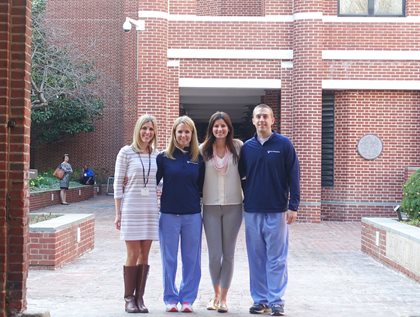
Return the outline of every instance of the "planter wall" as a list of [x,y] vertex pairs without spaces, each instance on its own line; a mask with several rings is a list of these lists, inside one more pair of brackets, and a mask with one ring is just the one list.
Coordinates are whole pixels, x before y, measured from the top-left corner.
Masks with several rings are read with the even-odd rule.
[[[34,192],[30,193],[30,211],[36,210],[42,208],[53,205],[60,204],[60,190],[51,190],[47,191],[39,192]],[[95,187],[87,185],[74,188],[70,188],[67,192],[67,201],[70,203],[86,200],[94,196],[95,192]]]
[[88,251],[94,249],[94,223],[95,219],[93,214],[64,214],[62,216],[30,225],[29,232],[29,263],[31,267],[54,269],[73,260]]
[[362,218],[361,246],[361,250],[374,258],[380,262],[398,271],[419,282],[420,282],[420,228],[401,223],[393,219],[387,218]]

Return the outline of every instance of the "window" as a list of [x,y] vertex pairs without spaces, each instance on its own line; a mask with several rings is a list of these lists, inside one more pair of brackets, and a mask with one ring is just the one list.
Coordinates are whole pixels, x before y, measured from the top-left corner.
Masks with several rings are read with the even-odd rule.
[[322,101],[322,138],[321,179],[321,185],[324,187],[332,187],[334,184],[334,92],[323,92]]
[[338,15],[343,16],[405,16],[405,0],[339,0],[338,5]]

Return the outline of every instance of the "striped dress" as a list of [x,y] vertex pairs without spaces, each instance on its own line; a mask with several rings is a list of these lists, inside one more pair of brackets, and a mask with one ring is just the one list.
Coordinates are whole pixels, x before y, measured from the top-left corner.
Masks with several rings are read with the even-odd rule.
[[[156,190],[156,175],[157,169],[156,160],[157,152],[152,153],[149,160],[149,154],[142,154],[135,152],[131,146],[124,146],[118,153],[116,161],[114,179],[114,198],[121,198],[121,223],[120,236],[121,240],[158,240],[158,227],[159,217]],[[145,179],[149,175],[146,187],[148,191],[148,196],[142,195],[142,191],[144,187]],[[126,175],[129,181],[123,191],[123,182]]]

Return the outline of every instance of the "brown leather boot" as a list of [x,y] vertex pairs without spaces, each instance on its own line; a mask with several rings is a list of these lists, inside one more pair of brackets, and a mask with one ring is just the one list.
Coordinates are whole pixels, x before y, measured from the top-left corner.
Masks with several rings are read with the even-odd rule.
[[124,266],[124,284],[125,290],[124,294],[125,306],[125,311],[128,313],[139,313],[139,309],[136,302],[136,298],[134,294],[136,288],[137,278],[138,266]]
[[139,265],[138,266],[137,281],[136,290],[136,302],[140,313],[149,313],[148,309],[144,304],[143,298],[145,290],[145,287],[147,279],[150,266],[146,264],[141,264]]

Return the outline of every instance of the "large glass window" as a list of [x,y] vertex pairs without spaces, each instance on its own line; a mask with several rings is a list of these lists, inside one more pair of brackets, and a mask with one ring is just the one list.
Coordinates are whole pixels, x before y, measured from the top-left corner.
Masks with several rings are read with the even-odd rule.
[[405,0],[339,0],[338,5],[338,14],[341,16],[405,16]]

